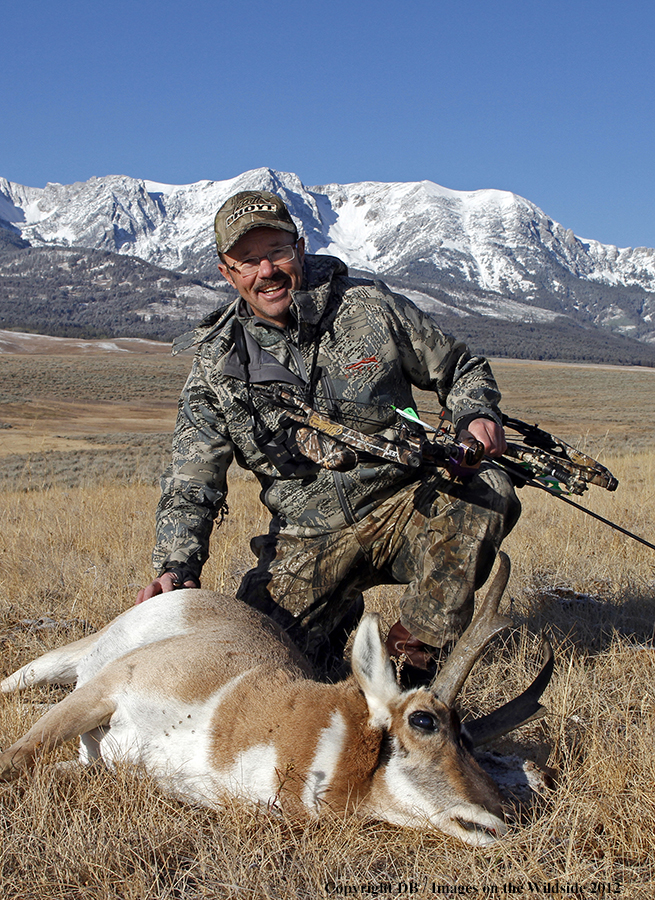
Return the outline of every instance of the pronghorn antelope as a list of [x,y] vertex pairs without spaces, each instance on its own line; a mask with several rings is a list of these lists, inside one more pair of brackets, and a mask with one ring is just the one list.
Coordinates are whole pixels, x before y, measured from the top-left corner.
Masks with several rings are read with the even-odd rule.
[[270,619],[234,599],[202,589],[181,590],[160,595],[123,613],[103,630],[43,656],[6,678],[0,688],[7,693],[38,683],[77,684],[74,691],[48,711],[23,737],[0,755],[0,778],[8,779],[33,762],[37,752],[79,736],[81,761],[128,762],[143,767],[168,791],[187,801],[212,806],[228,795],[316,815],[325,804],[338,812],[351,810],[365,816],[414,827],[434,827],[475,845],[491,842],[506,832],[500,791],[472,756],[472,746],[507,732],[543,711],[538,701],[552,670],[552,653],[531,688],[512,702],[462,729],[452,703],[488,640],[511,623],[496,611],[509,574],[509,561],[503,553],[499,571],[485,598],[478,604],[473,620],[429,688],[401,690],[380,635],[377,616],[367,613],[357,629],[352,652],[352,677],[335,684],[318,683],[288,638]]

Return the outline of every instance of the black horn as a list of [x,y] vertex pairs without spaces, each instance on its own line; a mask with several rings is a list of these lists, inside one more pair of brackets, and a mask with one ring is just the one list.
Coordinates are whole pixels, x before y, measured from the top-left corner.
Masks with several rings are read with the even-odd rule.
[[539,701],[552,676],[554,664],[553,648],[547,638],[542,633],[542,650],[543,662],[541,670],[532,683],[523,693],[486,715],[464,722],[463,725],[475,748],[514,730],[527,722],[540,718],[546,714],[547,710]]

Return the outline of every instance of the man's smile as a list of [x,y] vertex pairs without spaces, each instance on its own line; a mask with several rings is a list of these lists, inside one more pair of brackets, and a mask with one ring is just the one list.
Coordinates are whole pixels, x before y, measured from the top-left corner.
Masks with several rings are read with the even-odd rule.
[[282,273],[280,278],[263,280],[254,286],[254,291],[265,299],[270,300],[278,299],[279,296],[285,295],[290,286],[290,279]]

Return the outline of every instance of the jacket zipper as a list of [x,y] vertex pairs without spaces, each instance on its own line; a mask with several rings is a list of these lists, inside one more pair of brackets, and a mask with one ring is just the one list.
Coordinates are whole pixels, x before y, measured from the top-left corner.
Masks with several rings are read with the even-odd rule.
[[[345,520],[348,525],[353,525],[357,520],[355,513],[348,499],[345,487],[345,479],[342,473],[332,469],[332,474],[337,495]],[[321,381],[327,402],[329,415],[333,416],[339,421],[339,411],[335,401],[336,398],[332,383],[328,373],[322,371],[321,376]]]
[[[348,499],[345,486],[345,480],[343,474],[335,470],[331,471],[332,476],[338,500],[347,525],[354,525],[357,519]],[[338,415],[338,408],[335,402],[336,397],[330,377],[327,373],[321,372],[321,379],[330,415]],[[304,358],[299,348],[288,338],[287,334],[283,332],[284,338],[291,353],[298,367],[299,373],[305,382],[308,383],[308,374]]]

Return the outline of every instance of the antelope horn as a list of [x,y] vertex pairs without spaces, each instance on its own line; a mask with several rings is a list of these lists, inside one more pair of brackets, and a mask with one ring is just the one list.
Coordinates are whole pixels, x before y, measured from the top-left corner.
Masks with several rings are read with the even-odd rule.
[[502,616],[498,613],[499,603],[508,581],[510,572],[510,559],[502,550],[499,554],[499,567],[492,583],[484,598],[477,606],[470,624],[458,640],[448,658],[431,683],[430,688],[446,706],[451,706],[475,663],[492,637],[513,624],[509,618]]
[[546,715],[547,709],[538,702],[549,682],[553,672],[554,660],[552,646],[546,637],[542,632],[542,648],[543,664],[541,670],[532,683],[522,694],[488,714],[464,723],[464,727],[475,748],[514,730],[525,723]]

